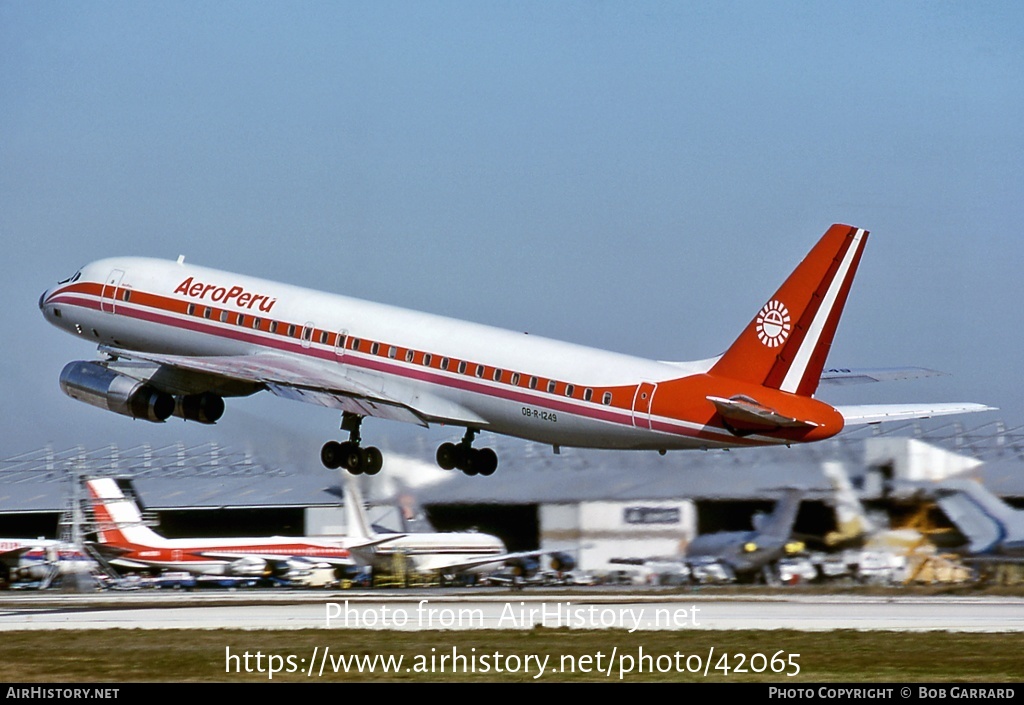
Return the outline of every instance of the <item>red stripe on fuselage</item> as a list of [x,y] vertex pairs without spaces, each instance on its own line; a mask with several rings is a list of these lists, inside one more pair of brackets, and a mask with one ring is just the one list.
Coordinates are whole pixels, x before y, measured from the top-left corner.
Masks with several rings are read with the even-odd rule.
[[[100,297],[103,285],[89,282],[78,282],[50,295],[45,303],[74,305],[101,312],[113,302],[117,309],[113,315],[126,317],[328,361],[339,358],[335,348],[322,349],[314,339],[304,346],[302,338],[264,331],[271,321],[276,321],[279,329],[293,324],[300,335],[305,324],[294,324],[245,312],[246,316],[264,319],[259,334],[254,329],[217,320],[221,311],[237,312],[120,286],[116,292],[131,291],[131,300],[127,302],[115,297]],[[605,391],[613,392],[613,402],[607,406],[595,401],[571,401],[573,397],[559,397],[543,392],[530,393],[524,386],[498,382],[493,385],[480,383],[462,373],[443,374],[431,367],[417,366],[415,362],[400,364],[385,356],[345,349],[343,353],[345,364],[440,386],[574,414],[599,421],[634,427],[632,406],[614,403],[615,398],[633,398],[636,387],[594,387],[594,398],[598,400]],[[698,428],[688,428],[685,420],[654,417],[651,428],[663,433],[732,445],[760,445],[785,442],[770,438],[737,437],[723,428],[708,425]],[[212,308],[210,319],[187,313],[190,303],[200,312]],[[386,351],[391,345],[350,334],[348,338],[359,338],[364,344],[378,342],[381,351]],[[467,370],[475,369],[478,363],[467,362]],[[520,372],[522,382],[532,375]],[[436,361],[445,356],[430,353]],[[322,329],[315,329],[312,334],[315,339]],[[556,387],[564,390],[564,380]],[[453,365],[463,361],[452,358]],[[545,384],[549,378],[537,378]],[[573,385],[582,390],[586,385]]]

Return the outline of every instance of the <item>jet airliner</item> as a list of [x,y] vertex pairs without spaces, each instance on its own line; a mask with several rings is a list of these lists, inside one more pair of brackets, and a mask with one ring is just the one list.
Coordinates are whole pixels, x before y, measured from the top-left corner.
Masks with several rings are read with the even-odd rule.
[[573,570],[576,560],[565,552],[538,550],[508,553],[503,541],[498,536],[477,532],[432,532],[380,533],[370,522],[365,509],[361,492],[352,477],[345,485],[345,502],[347,533],[345,540],[353,555],[362,562],[388,571],[394,569],[396,559],[404,560],[414,573],[438,575],[443,585],[448,576],[493,572],[503,567],[511,568],[518,578],[540,568],[540,557],[547,555],[550,563],[560,570]]
[[[991,408],[974,403],[902,404],[834,407],[814,397],[868,234],[864,229],[838,224],[828,230],[721,356],[694,362],[665,362],[635,357],[197,266],[186,262],[124,257],[95,261],[41,295],[39,305],[47,321],[99,347],[103,360],[69,362],[60,374],[60,386],[70,397],[122,415],[159,423],[173,416],[210,425],[224,412],[224,399],[263,391],[340,410],[344,438],[324,443],[320,457],[325,467],[375,475],[382,467],[381,451],[361,441],[361,421],[369,416],[427,425],[446,424],[466,429],[462,442],[441,444],[435,456],[439,466],[473,475],[492,475],[499,461],[493,449],[472,446],[479,432],[504,434],[560,447],[648,450],[708,449],[815,442],[835,435],[848,425],[981,411]],[[857,372],[845,372],[846,381],[857,381]]]
[[321,564],[343,572],[357,565],[348,549],[334,542],[282,536],[245,538],[168,539],[158,534],[146,525],[136,502],[123,492],[114,478],[92,478],[85,482],[93,508],[99,547],[108,553],[112,564],[133,569],[181,570],[198,575],[251,576],[273,575],[284,578],[295,577]]

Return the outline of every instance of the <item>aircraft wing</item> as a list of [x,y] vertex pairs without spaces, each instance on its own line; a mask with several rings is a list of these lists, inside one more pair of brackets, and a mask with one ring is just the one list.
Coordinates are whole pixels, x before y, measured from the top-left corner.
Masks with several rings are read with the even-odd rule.
[[361,543],[353,545],[346,545],[346,548],[350,553],[356,563],[360,565],[372,565],[376,554],[378,546],[394,541],[407,535],[405,534],[388,534],[390,535],[367,540]]
[[837,385],[846,385],[912,379],[935,376],[943,376],[948,373],[921,367],[898,367],[894,368],[832,368],[824,370],[820,378],[820,384]]
[[491,564],[503,564],[526,558],[535,558],[550,553],[550,550],[533,550],[523,552],[507,553],[463,560],[453,560],[449,563],[439,566],[435,564],[431,565],[432,570],[439,570],[451,572],[458,572],[465,571]]
[[938,416],[996,410],[996,407],[975,403],[924,403],[920,404],[885,404],[863,405],[839,405],[835,407],[842,415],[847,426],[870,424],[901,420],[923,419]]
[[0,563],[6,564],[10,567],[16,567],[21,557],[26,553],[32,550],[33,546],[24,546],[16,548],[0,551]]
[[[340,364],[335,366],[302,360],[269,352],[237,356],[191,356],[136,352],[101,346],[100,350],[119,359],[140,360],[160,366],[260,385],[278,396],[337,409],[355,414],[412,423],[425,427],[431,422],[487,427],[487,422],[476,414],[452,402],[420,393],[410,400],[401,399],[382,391],[368,379],[364,383],[358,370],[351,370]],[[125,371],[132,376],[138,374]]]

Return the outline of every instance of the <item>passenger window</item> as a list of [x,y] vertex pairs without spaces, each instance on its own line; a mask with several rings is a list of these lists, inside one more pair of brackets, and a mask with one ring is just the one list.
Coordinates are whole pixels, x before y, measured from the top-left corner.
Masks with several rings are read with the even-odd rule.
[[572,397],[574,392],[574,386],[570,384],[566,386],[565,391],[565,396],[570,397]]
[[296,326],[293,324],[289,324],[288,328],[287,329],[287,336],[289,337],[293,337],[295,336]]
[[405,357],[405,361],[408,362],[413,362],[414,358],[414,352],[411,348],[406,351]]
[[612,400],[612,396],[611,392],[605,392],[602,399],[602,403],[605,405],[609,405],[610,404]]
[[194,315],[195,308],[195,304],[189,303],[187,307],[187,315],[190,315],[188,316]]
[[323,344],[327,344],[329,339],[329,333],[326,331],[322,331],[320,337],[320,343]]
[[374,341],[371,345],[370,353],[373,355],[377,355],[379,351],[379,343],[375,342]]
[[497,382],[500,382],[502,377],[503,372],[499,369],[495,369],[493,373],[493,380]]
[[242,326],[244,326],[245,322],[245,318],[244,314],[238,314],[237,321],[236,320],[237,325]]
[[390,346],[388,352],[388,358],[393,359],[395,359],[397,355],[397,348],[394,346]]
[[520,374],[516,372],[511,375],[511,384],[514,386],[518,386],[520,381]]
[[482,378],[484,374],[485,370],[484,366],[482,365],[477,365],[476,369],[475,374],[477,378]]
[[423,356],[422,360],[422,364],[429,367],[431,365],[432,359],[432,355],[428,353]]
[[262,319],[256,316],[253,320],[252,324],[252,328],[255,329],[261,329]]
[[467,364],[466,361],[460,361],[460,362],[458,366],[458,371],[461,375],[465,373],[467,368]]
[[440,368],[440,369],[444,370],[448,370],[450,362],[449,358],[445,357],[441,359]]
[[224,310],[220,312],[220,321],[223,322],[227,322],[228,318],[228,311]]
[[529,384],[530,385],[528,385],[530,389],[537,389],[538,379],[537,377],[530,377]]
[[206,307],[204,311],[204,318],[209,319],[212,317],[212,310],[210,307]]
[[360,340],[357,338],[350,338],[350,350],[358,351],[360,347]]
[[269,332],[271,333],[275,333],[277,332],[277,328],[278,326],[277,321],[271,321],[269,325]]
[[552,380],[548,382],[547,389],[548,393],[554,393],[556,390],[556,384],[558,384],[554,381]]
[[593,392],[592,388],[585,388],[584,394],[583,396],[584,400],[588,402],[592,400]]

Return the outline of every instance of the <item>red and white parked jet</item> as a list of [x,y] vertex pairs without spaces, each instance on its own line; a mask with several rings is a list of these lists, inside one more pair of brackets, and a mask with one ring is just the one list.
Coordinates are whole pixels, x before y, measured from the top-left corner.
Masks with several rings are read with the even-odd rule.
[[328,566],[347,571],[356,565],[347,548],[335,543],[295,537],[264,537],[254,538],[170,539],[159,535],[146,525],[134,499],[127,497],[113,478],[96,478],[85,481],[93,509],[101,552],[108,553],[112,564],[126,568],[186,571],[198,575],[267,576],[289,578],[301,575],[316,567]]
[[[849,225],[833,225],[754,316],[723,355],[695,362],[654,361],[321,292],[177,262],[138,258],[103,259],[88,265],[41,296],[39,304],[47,321],[99,346],[106,360],[69,362],[60,375],[62,389],[71,397],[123,415],[158,422],[173,416],[213,424],[224,412],[223,398],[261,391],[339,409],[347,440],[326,442],[320,453],[325,466],[375,474],[382,466],[380,450],[361,444],[360,421],[371,416],[428,425],[445,424],[466,428],[464,440],[439,446],[436,460],[444,468],[489,476],[498,464],[493,449],[471,447],[477,433],[485,431],[519,437],[555,446],[645,450],[705,449],[802,443],[830,438],[849,425],[988,410],[986,405],[966,403],[907,404],[834,407],[814,397],[868,234]],[[843,371],[833,376],[867,381],[872,375]]]

